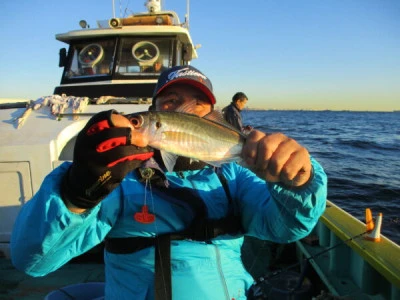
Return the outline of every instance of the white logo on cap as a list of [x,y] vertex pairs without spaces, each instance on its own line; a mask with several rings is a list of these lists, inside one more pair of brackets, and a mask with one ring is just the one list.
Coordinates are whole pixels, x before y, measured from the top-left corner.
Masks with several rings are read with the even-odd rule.
[[185,68],[183,69],[172,72],[168,75],[168,81],[172,80],[177,78],[191,76],[204,78],[202,79],[206,80],[208,78],[199,72],[193,70],[189,70],[189,68]]

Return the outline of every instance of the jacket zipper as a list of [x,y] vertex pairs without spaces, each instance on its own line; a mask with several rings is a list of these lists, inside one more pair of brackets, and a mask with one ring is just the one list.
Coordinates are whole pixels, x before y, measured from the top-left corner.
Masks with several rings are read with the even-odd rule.
[[[229,293],[225,278],[222,270],[220,253],[219,249],[216,245],[212,244],[212,241],[210,241],[210,246],[211,244],[214,248],[216,256],[217,270],[218,273],[225,293],[226,299],[226,300],[230,300]],[[196,190],[196,186],[194,182],[190,180],[190,182],[195,190]],[[184,177],[183,173],[180,175]]]
[[217,269],[218,272],[220,277],[221,282],[223,286],[224,292],[225,290],[225,295],[227,300],[230,300],[228,288],[226,282],[222,269],[221,264],[221,260],[219,248],[216,245],[212,244],[213,248],[214,247],[216,255]]

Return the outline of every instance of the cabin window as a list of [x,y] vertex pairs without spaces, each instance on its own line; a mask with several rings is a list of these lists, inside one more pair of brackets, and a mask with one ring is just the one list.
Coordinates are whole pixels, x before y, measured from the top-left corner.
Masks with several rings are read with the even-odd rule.
[[91,42],[79,43],[72,45],[70,49],[72,57],[69,67],[66,71],[64,76],[69,79],[92,77],[106,76],[110,75],[113,67],[113,57],[115,41],[113,38],[112,40],[92,41]]
[[144,76],[153,75],[157,75],[163,70],[172,66],[172,44],[170,39],[156,39],[122,38],[119,53],[119,59],[116,70],[117,73],[124,76],[135,75]]

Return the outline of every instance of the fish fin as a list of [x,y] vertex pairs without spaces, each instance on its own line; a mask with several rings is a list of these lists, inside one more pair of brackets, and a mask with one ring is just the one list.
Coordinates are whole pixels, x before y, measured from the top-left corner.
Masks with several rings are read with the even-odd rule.
[[175,112],[191,114],[195,115],[195,106],[193,101],[190,101],[183,104],[176,109],[175,108]]
[[235,157],[236,158],[227,159],[220,161],[203,161],[206,163],[215,167],[220,167],[224,164],[228,163],[232,163],[234,162],[242,166],[247,167],[247,166],[244,160],[240,157],[239,158]]
[[191,164],[195,162],[196,162],[196,163],[200,161],[198,159],[190,158],[189,164]]
[[[222,112],[218,110],[212,110],[212,111],[203,117],[203,118],[214,122],[219,123],[227,127],[229,127],[235,130],[238,130],[234,127],[224,119]],[[178,107],[175,111],[175,112],[196,115],[195,112],[195,105],[191,102],[187,102]]]
[[217,110],[213,110],[202,118],[206,119],[223,124],[229,124],[224,118],[221,112]]
[[236,162],[238,163],[242,160],[238,160],[237,158],[233,158],[231,159],[227,159],[220,161],[206,161],[204,162],[215,167],[221,167],[221,165],[228,163]]
[[[226,125],[230,125],[224,118],[221,111],[217,110],[212,110],[212,111],[203,117],[203,118],[208,120]],[[176,112],[180,113],[184,113],[196,115],[195,112],[195,105],[191,102],[187,102],[178,107],[175,111]]]
[[217,110],[213,110],[208,114],[203,117],[203,118],[213,122],[216,123],[217,123],[227,128],[235,131],[242,135],[244,138],[245,136],[245,135],[235,127],[225,120],[221,111]]
[[164,164],[168,172],[173,172],[174,167],[176,163],[178,156],[179,155],[172,154],[172,153],[161,150],[160,149],[160,153]]
[[[213,122],[221,125],[225,127],[238,132],[244,137],[246,136],[239,130],[233,126],[228,122],[225,120],[223,115],[221,111],[219,110],[212,110],[212,111],[203,117],[203,118]],[[185,103],[178,107],[175,111],[176,112],[181,113],[185,113],[195,115],[195,106],[192,101],[191,102]]]
[[203,161],[206,163],[214,167],[219,167],[224,163],[226,162],[212,161]]
[[248,165],[244,159],[240,158],[237,162],[239,165],[243,167],[251,170],[251,166]]

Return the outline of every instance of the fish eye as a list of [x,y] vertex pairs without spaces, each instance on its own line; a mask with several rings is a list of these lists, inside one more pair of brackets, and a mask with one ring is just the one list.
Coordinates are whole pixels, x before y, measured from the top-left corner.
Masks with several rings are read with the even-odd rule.
[[144,121],[143,116],[139,115],[137,116],[133,116],[135,117],[130,118],[130,122],[133,126],[135,129],[139,128],[143,125]]

